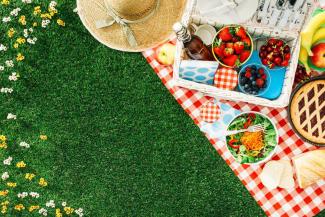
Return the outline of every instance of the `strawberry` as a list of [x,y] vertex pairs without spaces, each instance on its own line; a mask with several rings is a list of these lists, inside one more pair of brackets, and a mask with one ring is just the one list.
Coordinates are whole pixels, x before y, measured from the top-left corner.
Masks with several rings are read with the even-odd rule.
[[221,40],[226,42],[232,40],[233,37],[231,33],[230,32],[228,27],[227,27],[223,29],[222,29],[219,34],[219,37]]
[[241,63],[245,62],[249,57],[251,53],[250,51],[246,50],[242,51],[242,52],[239,59]]
[[234,43],[230,42],[226,43],[226,48],[234,48]]
[[224,64],[228,66],[233,67],[238,64],[238,57],[235,55],[230,55],[230,56],[223,59]]
[[242,40],[246,46],[250,47],[251,46],[251,42],[250,38],[247,37],[243,39]]
[[214,47],[214,52],[218,57],[223,58],[224,56],[223,52],[224,52],[225,47],[224,44],[218,47]]
[[240,37],[242,39],[246,38],[247,36],[245,29],[243,27],[239,27],[237,28],[236,29],[236,35]]
[[236,42],[234,45],[234,47],[236,54],[240,54],[244,49],[244,43],[242,42]]
[[225,48],[223,52],[223,54],[226,58],[227,57],[233,54],[234,53],[234,49],[232,48]]
[[262,88],[264,86],[265,80],[264,80],[260,78],[259,77],[256,81],[256,85],[260,88]]

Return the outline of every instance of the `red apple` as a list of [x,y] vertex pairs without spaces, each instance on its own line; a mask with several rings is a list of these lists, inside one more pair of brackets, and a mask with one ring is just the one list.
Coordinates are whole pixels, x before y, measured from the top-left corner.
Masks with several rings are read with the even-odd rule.
[[314,55],[310,57],[311,59],[311,61],[316,67],[321,68],[325,68],[325,43],[320,43],[316,45],[312,48],[312,51]]
[[163,45],[156,51],[158,61],[162,64],[165,65],[169,65],[173,64],[175,55],[176,47],[176,46],[170,43],[167,43]]

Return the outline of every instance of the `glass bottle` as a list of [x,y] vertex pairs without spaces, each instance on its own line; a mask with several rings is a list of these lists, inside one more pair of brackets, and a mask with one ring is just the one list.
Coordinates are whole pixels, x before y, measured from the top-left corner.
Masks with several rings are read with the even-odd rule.
[[184,47],[187,54],[191,59],[196,60],[200,60],[213,61],[214,59],[209,49],[198,36],[194,35],[191,35],[186,27],[179,22],[178,22],[174,24],[173,29],[175,32],[178,39],[184,43]]

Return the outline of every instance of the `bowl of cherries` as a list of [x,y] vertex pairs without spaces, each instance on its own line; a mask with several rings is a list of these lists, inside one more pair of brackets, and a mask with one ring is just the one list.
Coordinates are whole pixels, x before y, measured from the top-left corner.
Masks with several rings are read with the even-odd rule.
[[247,65],[240,70],[238,78],[238,86],[240,91],[250,95],[259,96],[265,93],[270,83],[270,75],[268,70],[265,66],[257,64],[249,64],[251,65]]
[[260,48],[259,52],[259,56],[261,59],[262,64],[266,66],[271,69],[278,67],[288,67],[291,56],[290,52],[291,50],[289,46],[284,41],[280,39],[271,38]]

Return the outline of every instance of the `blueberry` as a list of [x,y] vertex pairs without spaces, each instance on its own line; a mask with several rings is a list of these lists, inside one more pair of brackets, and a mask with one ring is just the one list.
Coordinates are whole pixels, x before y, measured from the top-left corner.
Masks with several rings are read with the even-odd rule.
[[249,88],[249,84],[245,84],[244,87],[245,88]]
[[261,78],[261,74],[257,73],[257,78]]
[[252,91],[253,96],[254,95],[257,95],[257,91]]
[[256,81],[254,81],[256,80],[252,81],[252,85],[255,86],[256,85]]
[[257,70],[257,68],[254,64],[253,66],[251,66],[252,71],[253,70]]

